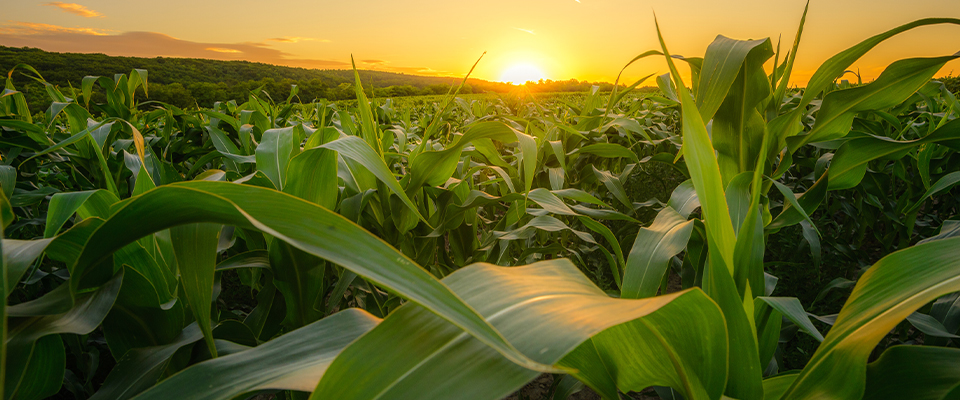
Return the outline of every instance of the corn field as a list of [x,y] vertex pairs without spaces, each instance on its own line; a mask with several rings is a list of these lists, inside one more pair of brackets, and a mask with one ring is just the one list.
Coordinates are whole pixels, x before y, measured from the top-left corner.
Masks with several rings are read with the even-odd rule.
[[[502,399],[545,373],[554,378],[550,398],[563,399],[586,388],[609,400],[648,390],[665,399],[960,399],[960,203],[953,188],[960,179],[960,102],[934,75],[957,55],[896,60],[872,83],[845,81],[849,66],[886,39],[931,25],[960,24],[957,19],[921,19],[865,39],[824,62],[803,89],[789,85],[807,11],[792,43],[717,37],[700,58],[669,53],[670,38],[659,36],[661,46],[633,59],[660,58],[670,70],[606,92],[544,99],[525,92],[499,98],[451,94],[422,103],[367,98],[356,74],[356,103],[300,102],[254,90],[245,103],[221,102],[208,109],[184,109],[149,100],[148,71],[84,78],[75,88],[50,85],[28,64],[10,70],[0,101],[0,218],[3,229],[0,317],[0,389],[5,399],[77,398],[90,399]],[[804,252],[797,269],[820,272],[822,264],[859,260],[856,276],[807,283],[821,300],[846,296],[831,313],[819,315],[778,282],[796,278],[774,272],[784,247],[799,245]],[[20,73],[44,84],[53,103],[44,114],[33,115],[10,78]],[[786,358],[799,338],[814,343],[802,366]],[[662,196],[639,197],[637,186],[661,188]],[[642,85],[657,85],[657,94],[637,95]],[[684,83],[678,69],[688,67],[690,79]]]

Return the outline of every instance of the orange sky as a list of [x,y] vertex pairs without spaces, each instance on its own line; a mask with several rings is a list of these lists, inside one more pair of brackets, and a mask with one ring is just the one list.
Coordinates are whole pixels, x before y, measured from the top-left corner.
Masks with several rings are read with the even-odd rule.
[[[792,42],[804,5],[802,1],[770,1],[748,0],[724,1],[691,0],[673,1],[618,0],[490,0],[479,2],[424,0],[276,0],[269,2],[249,0],[168,0],[162,3],[110,0],[83,0],[79,3],[18,0],[5,4],[0,26],[0,45],[37,47],[58,52],[98,52],[113,55],[186,57],[246,60],[311,68],[348,68],[351,53],[355,56],[359,67],[417,74],[461,76],[482,53],[488,52],[473,75],[479,79],[500,80],[504,71],[519,64],[533,65],[548,78],[612,81],[625,63],[642,51],[659,48],[652,16],[655,10],[672,53],[700,57],[717,33],[740,39],[772,38],[775,44],[781,34],[785,49]],[[795,84],[802,85],[822,61],[863,39],[912,20],[927,17],[960,17],[957,0],[911,0],[909,8],[894,0],[814,1],[811,6],[793,78]],[[960,50],[960,25],[922,27],[902,34],[876,48],[853,66],[868,80],[875,77],[893,60],[911,57],[950,55]],[[660,58],[632,65],[625,77],[629,80],[652,73],[665,73],[667,69]],[[960,74],[960,61],[952,61],[940,74]]]

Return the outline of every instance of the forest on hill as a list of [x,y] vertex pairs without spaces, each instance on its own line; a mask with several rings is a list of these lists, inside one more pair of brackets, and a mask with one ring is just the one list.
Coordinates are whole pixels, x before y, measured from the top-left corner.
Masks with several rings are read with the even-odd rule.
[[[62,88],[78,88],[84,76],[109,76],[137,69],[148,70],[149,99],[183,107],[211,107],[215,101],[235,100],[245,102],[250,91],[262,86],[266,92],[278,99],[287,98],[293,85],[297,85],[299,98],[306,103],[317,99],[342,100],[355,98],[353,70],[325,70],[298,68],[243,61],[221,61],[217,60],[161,57],[149,58],[108,56],[103,54],[57,53],[34,48],[19,48],[0,46],[0,70],[7,72],[19,64],[28,64],[42,72],[44,80]],[[446,94],[450,87],[460,84],[462,77],[437,77],[360,69],[359,73],[371,97],[391,97]],[[12,77],[15,84],[25,94],[33,112],[45,111],[50,102],[42,84],[25,75],[18,73]],[[613,84],[573,80],[563,81],[546,80],[524,86],[535,92],[583,92],[595,85],[608,90]],[[509,84],[470,78],[461,93],[505,93],[517,87]]]

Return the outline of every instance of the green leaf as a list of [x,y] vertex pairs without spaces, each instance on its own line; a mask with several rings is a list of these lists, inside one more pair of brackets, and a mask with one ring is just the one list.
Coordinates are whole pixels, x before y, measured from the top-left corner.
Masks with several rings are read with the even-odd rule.
[[674,189],[668,202],[668,206],[672,208],[685,218],[688,218],[691,213],[701,206],[695,188],[691,180],[686,180]]
[[960,383],[960,349],[923,346],[895,346],[884,351],[880,358],[866,367],[866,388],[863,400],[900,399],[933,400],[948,400],[954,397],[944,397],[954,387]]
[[575,216],[578,214],[573,211],[558,197],[545,188],[538,188],[529,192],[527,198],[535,202],[549,212],[554,214]]
[[869,110],[879,110],[892,107],[904,101],[925,84],[948,62],[960,57],[959,55],[945,57],[904,59],[890,64],[875,81],[862,86],[830,92],[824,98],[813,127],[808,134],[787,139],[792,151],[808,143],[837,139],[847,135],[857,113]]
[[610,143],[596,143],[579,148],[579,154],[591,154],[607,158],[626,158],[635,163],[639,163],[640,161],[634,152],[618,144]]
[[641,228],[627,257],[621,297],[627,299],[646,298],[655,296],[659,288],[670,259],[681,252],[685,248],[693,229],[693,221],[689,221],[670,207],[666,207],[657,214],[655,219],[649,227]]
[[174,354],[182,348],[203,339],[203,334],[198,325],[194,323],[185,328],[177,338],[169,344],[135,349],[128,351],[121,357],[117,359],[117,365],[113,368],[101,387],[89,400],[115,400],[128,399],[153,386],[159,381]]
[[516,142],[520,133],[502,122],[494,121],[483,121],[470,126],[462,137],[442,150],[438,151],[423,151],[410,164],[409,181],[407,185],[408,194],[418,189],[423,185],[438,186],[446,182],[455,171],[463,148],[474,141],[484,139],[495,139],[504,143]]
[[0,188],[5,196],[9,198],[13,195],[17,177],[17,170],[13,166],[7,165],[0,165]]
[[[8,294],[12,285],[8,276],[8,251],[4,237],[4,230],[8,224],[5,220],[12,219],[12,213],[6,195],[0,192],[0,369],[6,370],[7,366],[7,351],[8,321],[7,300]],[[0,375],[0,393],[6,394],[5,389],[6,374],[5,372]]]
[[620,181],[618,177],[605,170],[598,170],[595,166],[591,165],[591,167],[595,175],[614,196],[618,200],[628,209],[632,210],[633,206],[628,197],[622,182]]
[[584,384],[572,376],[570,375],[566,375],[561,378],[559,382],[555,387],[555,391],[553,396],[553,400],[566,400],[571,396],[579,392],[584,388]]
[[[97,290],[77,296],[71,309],[61,314],[19,318],[11,318],[9,322],[9,332],[6,342],[7,357],[5,368],[5,398],[39,399],[56,394],[62,384],[63,358],[63,348],[61,343],[59,350],[53,349],[51,354],[50,343],[42,344],[44,337],[64,333],[87,334],[93,331],[101,322],[113,305],[123,281],[122,271]],[[54,374],[28,374],[29,371],[42,371]],[[60,339],[54,336],[52,340],[60,343]]]
[[520,150],[521,150],[519,160],[520,169],[523,173],[524,187],[525,194],[530,191],[536,170],[538,159],[537,143],[535,138],[524,133],[516,132],[516,136],[519,142]]
[[960,238],[952,238],[926,243],[890,254],[871,267],[860,279],[836,320],[835,324],[789,391],[785,394],[784,399],[796,399],[816,397],[825,398],[860,398],[864,391],[865,361],[880,339],[917,309],[944,294],[960,290],[960,260],[956,256]]
[[725,265],[733,272],[733,251],[736,237],[728,211],[720,171],[706,127],[690,93],[683,84],[661,35],[660,42],[672,75],[676,82],[681,102],[683,153],[704,214],[704,219],[711,241],[716,243],[720,252],[717,256],[721,257]]
[[927,18],[914,21],[871,37],[835,55],[823,63],[811,77],[804,92],[798,109],[802,109],[833,83],[851,65],[873,48],[882,42],[894,36],[917,27],[940,24],[949,24],[960,25],[960,19],[950,18]]
[[350,159],[360,164],[374,175],[398,196],[403,203],[423,221],[429,225],[426,220],[420,213],[417,207],[406,194],[392,173],[384,162],[369,145],[359,138],[354,136],[347,136],[326,144],[319,147],[336,151],[342,156]]
[[913,326],[926,335],[931,337],[948,338],[960,339],[960,336],[958,336],[948,332],[944,325],[930,315],[915,312],[905,319]]
[[757,297],[757,300],[764,302],[792,321],[806,333],[821,342],[825,339],[823,337],[813,325],[799,300],[793,297]]
[[253,348],[196,364],[168,378],[137,396],[138,400],[183,398],[200,399],[215,399],[232,398],[244,393],[269,389],[312,391],[329,366],[344,349],[358,338],[374,328],[379,322],[378,318],[358,309],[348,309],[286,334]]
[[6,293],[10,293],[26,271],[43,252],[53,240],[52,238],[37,240],[26,240],[4,239],[2,242],[2,251],[0,253],[3,257],[4,285],[0,289],[4,289]]
[[620,286],[619,279],[621,275],[620,268],[626,268],[626,264],[620,243],[614,233],[606,226],[586,216],[579,216],[578,219],[587,228],[599,234],[605,238],[612,248],[616,256],[616,260],[619,266],[617,269],[615,278],[618,282],[618,286]]
[[764,400],[779,400],[794,381],[795,381],[798,375],[797,373],[787,373],[768,378],[763,381]]
[[365,94],[362,86],[358,70],[351,54],[351,66],[352,64],[355,80],[354,89],[357,100],[357,108],[359,112],[360,122],[360,131],[358,135],[374,150],[378,158],[382,159],[383,147],[381,143],[381,133],[376,119],[373,114],[372,106]]
[[49,238],[55,236],[70,217],[77,213],[86,216],[95,216],[106,217],[109,212],[109,206],[119,201],[115,195],[104,190],[58,193],[52,196],[48,207],[44,237]]
[[292,158],[300,152],[300,137],[296,131],[299,126],[276,129],[269,129],[264,132],[261,141],[256,149],[256,159],[257,169],[265,174],[274,184],[278,189],[283,190],[287,176],[287,170]]
[[550,232],[556,232],[565,230],[569,230],[581,239],[589,243],[596,243],[595,239],[588,233],[572,229],[567,225],[558,219],[547,215],[543,215],[534,218],[519,228],[506,232],[493,232],[501,240],[506,240],[529,239],[539,230]]
[[[644,300],[629,300],[610,298],[595,286],[569,261],[562,259],[509,268],[477,263],[463,268],[444,278],[444,282],[476,309],[524,353],[541,362],[550,364],[558,362],[581,371],[577,378],[603,393],[638,390],[653,384],[674,386],[690,399],[717,398],[723,390],[726,352],[723,336],[703,335],[723,325],[719,311],[698,289]],[[539,375],[513,363],[461,330],[414,304],[407,304],[391,314],[377,327],[348,348],[334,361],[312,395],[316,399],[369,399],[394,398],[445,399],[452,393],[463,399],[495,399],[504,397]],[[609,371],[598,364],[601,353]],[[607,377],[607,382],[600,381],[591,371]],[[692,313],[682,319],[679,310]]]
[[947,174],[942,177],[928,189],[915,204],[906,210],[905,213],[909,214],[918,210],[922,207],[923,203],[931,197],[946,191],[960,183],[960,171]]
[[[170,234],[180,271],[180,280],[186,301],[202,331],[209,351],[215,358],[217,354],[213,339],[210,315],[212,304],[212,295],[217,257],[217,246],[222,225],[214,223],[195,223],[176,226],[170,229]],[[108,223],[113,220],[108,218]]]
[[269,248],[270,265],[274,274],[274,284],[284,297],[287,312],[284,325],[296,328],[306,325],[321,318],[324,314],[319,310],[314,308],[314,303],[323,296],[325,267],[323,260],[280,241],[273,241]]
[[884,137],[869,136],[856,138],[847,141],[836,151],[828,171],[829,183],[829,190],[847,189],[856,186],[863,178],[866,172],[868,162],[884,157],[898,158],[912,149],[920,145],[930,143],[940,143],[954,147],[960,147],[960,143],[955,142],[960,138],[960,119],[954,119],[922,138],[908,141],[897,141]]
[[337,205],[337,199],[339,192],[337,177],[338,169],[337,152],[321,148],[313,148],[305,151],[293,157],[287,168],[287,180],[283,191],[316,204],[320,205],[329,210],[335,210]]
[[[735,40],[719,35],[708,47],[705,54],[699,80],[696,103],[703,121],[709,121],[727,99],[731,101],[740,100],[744,110],[752,108],[761,100],[769,94],[769,85],[766,86],[766,93],[759,91],[745,91],[743,87],[731,89],[738,78],[742,79],[740,71],[745,68],[752,78],[765,61],[773,56],[773,49],[769,39],[757,40]],[[758,97],[745,102],[742,95]],[[765,82],[765,74],[759,69],[761,79]],[[739,94],[741,98],[729,97],[728,92],[735,95]],[[759,85],[751,88],[757,87],[763,88]]]
[[611,207],[594,196],[582,190],[573,188],[567,188],[569,189],[554,190],[550,192],[558,197],[584,203],[595,204],[604,207],[610,208]]

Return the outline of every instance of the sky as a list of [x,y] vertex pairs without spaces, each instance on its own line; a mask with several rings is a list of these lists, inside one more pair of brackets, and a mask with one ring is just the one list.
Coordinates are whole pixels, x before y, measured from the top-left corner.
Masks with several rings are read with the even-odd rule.
[[[36,47],[50,51],[149,57],[159,56],[243,60],[309,68],[332,69],[350,68],[351,54],[360,68],[424,75],[463,76],[485,51],[472,77],[495,81],[510,80],[518,71],[555,80],[613,81],[622,67],[635,56],[647,50],[659,49],[654,21],[655,12],[671,53],[699,57],[718,34],[738,39],[771,39],[775,48],[780,39],[785,50],[792,44],[804,6],[803,0],[711,0],[487,0],[483,1],[429,0],[168,0],[161,2],[118,0],[76,0],[60,2],[5,0],[0,21],[0,45]],[[802,87],[820,64],[833,55],[869,37],[913,20],[929,17],[960,18],[959,0],[911,0],[907,7],[902,0],[812,0],[792,80]],[[943,25],[913,29],[881,44],[852,67],[868,82],[896,59],[950,55],[960,51],[960,25]],[[630,82],[642,76],[668,72],[662,57],[632,64],[621,80]],[[948,63],[939,75],[960,75],[960,60]]]

